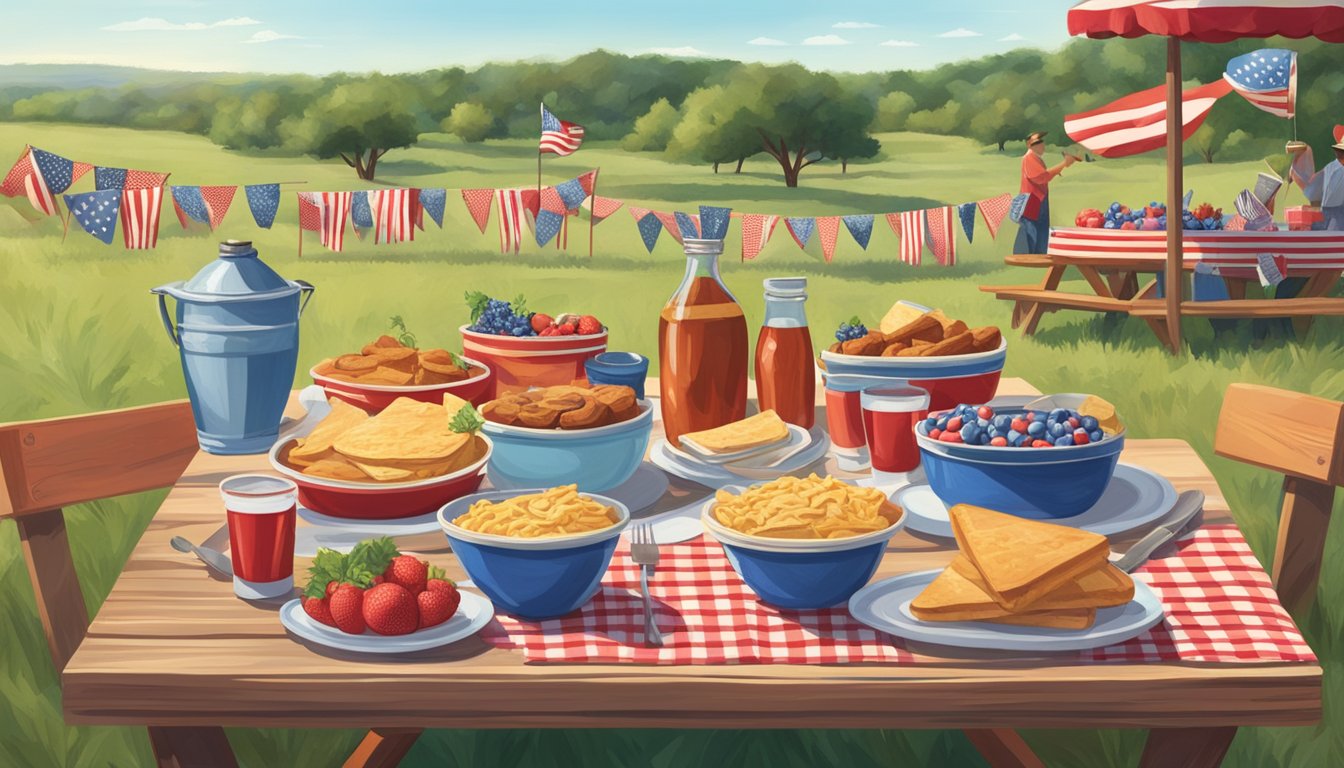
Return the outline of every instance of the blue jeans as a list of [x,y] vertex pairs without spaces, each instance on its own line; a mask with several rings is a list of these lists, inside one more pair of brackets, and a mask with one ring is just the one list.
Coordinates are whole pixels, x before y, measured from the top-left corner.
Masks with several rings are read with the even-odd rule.
[[1019,231],[1015,241],[1013,253],[1018,254],[1045,254],[1047,250],[1050,226],[1049,221],[1049,204],[1048,197],[1041,201],[1038,217],[1034,221],[1023,217],[1019,223]]

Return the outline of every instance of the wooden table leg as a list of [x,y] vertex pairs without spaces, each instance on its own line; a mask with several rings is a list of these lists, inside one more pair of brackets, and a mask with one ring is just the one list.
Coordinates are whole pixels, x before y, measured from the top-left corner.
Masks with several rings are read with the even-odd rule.
[[1186,728],[1170,728],[1152,729],[1149,733],[1139,764],[1140,768],[1217,768],[1221,763],[1237,731],[1235,726],[1222,727]]
[[1016,731],[1011,729],[964,729],[965,734],[991,768],[1044,768],[1044,764],[1035,754]]
[[370,730],[344,764],[344,768],[393,768],[398,765],[411,748],[421,733],[423,729],[406,729],[382,728]]
[[[1322,270],[1312,273],[1297,295],[1304,298],[1318,298],[1326,296],[1332,288],[1339,280],[1344,271],[1338,270]],[[1310,329],[1313,320],[1312,316],[1298,316],[1291,320],[1296,335],[1300,338],[1304,337]]]
[[[1041,302],[1032,302],[1026,311],[1023,317],[1022,332],[1024,336],[1033,335],[1046,307]],[[1057,290],[1063,276],[1066,267],[1062,265],[1053,265],[1048,271],[1046,276],[1041,285],[1041,290],[1052,291]]]
[[148,730],[158,768],[237,768],[238,764],[223,729],[219,727],[174,727],[152,726]]
[[1084,277],[1090,286],[1098,296],[1106,298],[1114,298],[1110,288],[1095,267],[1088,265],[1075,265],[1078,270]]
[[1223,279],[1228,291],[1229,298],[1233,300],[1240,300],[1245,299],[1249,283],[1249,279],[1245,278],[1231,277],[1224,277]]

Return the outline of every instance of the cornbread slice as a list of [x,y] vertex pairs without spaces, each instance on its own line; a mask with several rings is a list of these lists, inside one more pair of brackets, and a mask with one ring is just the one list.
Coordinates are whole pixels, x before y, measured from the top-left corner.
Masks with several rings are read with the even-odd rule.
[[790,437],[787,425],[773,410],[769,409],[741,420],[712,429],[682,434],[681,439],[683,443],[690,442],[693,447],[709,454],[727,454],[787,441]]

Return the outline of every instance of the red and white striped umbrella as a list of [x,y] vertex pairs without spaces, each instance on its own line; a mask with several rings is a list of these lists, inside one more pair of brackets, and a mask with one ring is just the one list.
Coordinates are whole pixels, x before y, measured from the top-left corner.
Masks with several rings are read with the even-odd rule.
[[1175,37],[1181,40],[1220,43],[1239,39],[1278,36],[1293,38],[1315,37],[1331,43],[1344,42],[1344,2],[1321,0],[1151,0],[1136,2],[1121,0],[1086,0],[1071,8],[1066,16],[1070,35],[1095,38],[1124,37],[1130,38],[1148,35]]

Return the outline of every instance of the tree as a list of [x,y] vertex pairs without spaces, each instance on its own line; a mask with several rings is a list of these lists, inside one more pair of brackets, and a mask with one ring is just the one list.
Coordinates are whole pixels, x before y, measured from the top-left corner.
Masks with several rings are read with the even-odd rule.
[[301,118],[291,118],[281,123],[281,133],[286,136],[286,145],[295,150],[324,159],[339,156],[364,180],[374,180],[378,161],[391,149],[410,146],[418,140],[415,117],[406,105],[405,86],[394,78],[375,76],[337,85],[307,108]]
[[493,115],[481,104],[473,102],[462,102],[455,105],[450,114],[443,122],[443,128],[448,132],[455,134],[465,142],[472,143],[483,141],[492,131],[495,123]]
[[916,105],[914,98],[908,93],[901,91],[893,91],[883,96],[877,101],[875,118],[873,124],[873,130],[881,132],[891,132],[905,130],[906,122]]
[[680,112],[665,98],[660,98],[650,107],[649,111],[635,121],[633,131],[624,138],[621,145],[626,151],[661,151],[665,150],[681,117]]
[[1213,125],[1206,122],[1192,134],[1189,143],[1206,163],[1213,163],[1215,154],[1221,146],[1221,139]]
[[668,143],[666,155],[676,161],[710,163],[716,174],[721,163],[736,162],[736,172],[740,172],[744,159],[761,151],[759,136],[748,114],[739,109],[724,86],[713,86],[692,92],[683,103],[679,120]]

